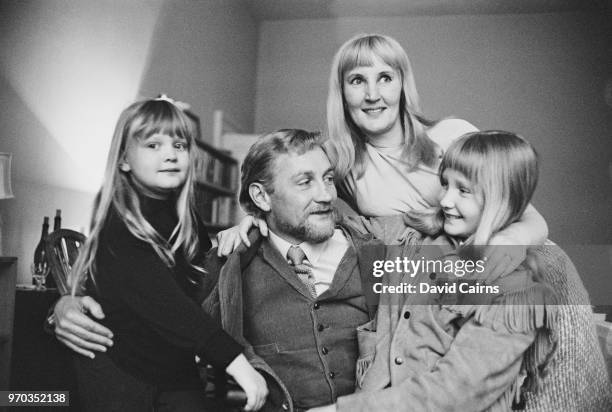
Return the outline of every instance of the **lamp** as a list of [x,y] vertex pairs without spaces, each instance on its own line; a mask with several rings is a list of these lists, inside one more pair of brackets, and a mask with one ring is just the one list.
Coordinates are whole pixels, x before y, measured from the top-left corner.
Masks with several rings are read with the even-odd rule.
[[[12,190],[11,181],[11,169],[12,153],[4,153],[0,152],[0,199],[8,199],[14,197]],[[4,255],[3,254],[2,241],[2,228],[3,224],[2,215],[0,211],[0,256]]]

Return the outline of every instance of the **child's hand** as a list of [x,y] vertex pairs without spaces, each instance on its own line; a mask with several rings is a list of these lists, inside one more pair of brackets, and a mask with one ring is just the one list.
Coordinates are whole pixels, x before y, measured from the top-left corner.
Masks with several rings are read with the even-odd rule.
[[244,217],[238,225],[226,230],[222,231],[217,234],[217,241],[218,245],[217,254],[220,257],[227,256],[233,252],[240,244],[242,241],[248,248],[250,245],[248,234],[249,230],[253,227],[258,227],[262,236],[268,236],[268,228],[266,222],[263,220],[250,215],[249,216]]
[[227,373],[232,376],[244,391],[247,397],[247,403],[243,409],[247,411],[255,411],[260,409],[264,405],[268,392],[266,381],[250,364],[244,355],[240,354],[234,359],[226,369]]
[[492,282],[503,276],[512,273],[526,258],[527,246],[520,244],[517,240],[499,233],[493,236],[485,250],[484,256],[486,259],[485,272],[485,276],[488,282]]

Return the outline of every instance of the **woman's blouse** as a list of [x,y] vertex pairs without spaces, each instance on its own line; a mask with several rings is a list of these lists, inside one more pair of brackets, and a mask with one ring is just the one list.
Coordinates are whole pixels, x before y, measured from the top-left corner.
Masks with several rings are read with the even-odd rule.
[[[366,143],[366,166],[364,175],[358,180],[354,172],[350,173],[340,187],[342,194],[352,200],[351,204],[356,207],[359,214],[372,217],[402,214],[410,210],[423,210],[437,205],[441,188],[437,170],[437,166],[431,167],[421,164],[412,169],[400,158],[404,146],[388,147],[379,147]],[[460,119],[446,119],[439,122],[427,131],[429,137],[445,151],[454,140],[463,134],[477,130],[472,124]]]
[[[167,267],[149,244],[133,236],[116,211],[112,208],[100,236],[96,265],[95,287],[90,284],[88,290],[101,304],[106,315],[102,323],[114,332],[114,346],[109,349],[108,354],[119,367],[143,381],[169,388],[184,388],[199,384],[195,355],[200,356],[215,366],[224,368],[242,352],[242,347],[221,329],[220,325],[202,311],[197,300],[201,297],[201,289],[189,279],[203,276],[188,264],[180,250],[175,255],[176,265],[172,268]],[[174,202],[141,197],[141,210],[145,218],[165,240],[169,238],[177,222]],[[204,228],[200,225],[201,252],[207,251],[211,245]],[[200,265],[203,261],[204,253],[200,253]]]

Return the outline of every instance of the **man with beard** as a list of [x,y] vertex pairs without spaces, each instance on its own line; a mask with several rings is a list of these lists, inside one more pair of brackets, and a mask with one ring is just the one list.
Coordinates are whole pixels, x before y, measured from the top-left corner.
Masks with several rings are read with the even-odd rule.
[[[211,254],[207,267],[209,279],[219,276],[213,290],[203,304],[203,308],[220,319],[225,330],[246,347],[245,352],[254,366],[265,372],[270,392],[265,410],[301,410],[335,402],[336,397],[354,392],[355,367],[358,354],[356,327],[365,323],[373,316],[374,307],[366,304],[361,280],[370,275],[373,261],[385,258],[385,247],[370,236],[364,236],[344,222],[337,223],[335,204],[337,197],[334,181],[334,172],[320,135],[300,130],[281,130],[261,137],[250,149],[242,165],[240,203],[245,210],[265,220],[271,232],[266,239],[252,232],[250,247],[240,246],[220,268],[222,261]],[[74,308],[61,301],[56,307],[58,338],[73,348],[95,350],[108,343],[90,331],[77,337],[72,325],[79,316]],[[85,300],[86,309],[94,315],[97,308],[88,309],[92,299]]]

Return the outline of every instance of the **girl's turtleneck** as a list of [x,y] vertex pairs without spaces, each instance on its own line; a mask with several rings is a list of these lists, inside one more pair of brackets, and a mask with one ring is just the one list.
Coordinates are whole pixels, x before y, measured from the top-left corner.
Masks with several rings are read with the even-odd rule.
[[[96,297],[102,305],[106,317],[102,323],[114,332],[114,346],[110,348],[108,354],[118,366],[144,381],[170,388],[180,388],[193,387],[200,384],[194,360],[194,354],[199,356],[215,366],[225,369],[233,359],[242,352],[242,347],[221,329],[220,325],[203,312],[195,296],[201,296],[197,286],[189,280],[202,275],[187,263],[180,249],[175,255],[175,265],[171,268],[166,266],[151,245],[133,236],[115,209],[112,206],[100,236],[96,258],[95,287],[90,283],[88,292]],[[144,217],[165,240],[171,235],[178,221],[174,198],[158,199],[140,196],[141,210]],[[201,250],[194,263],[202,262],[206,251],[212,247],[205,228],[198,220],[198,229]]]

